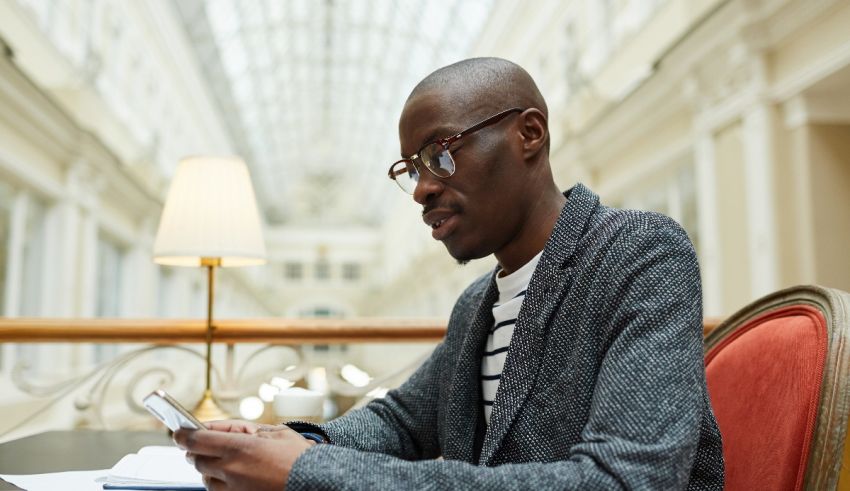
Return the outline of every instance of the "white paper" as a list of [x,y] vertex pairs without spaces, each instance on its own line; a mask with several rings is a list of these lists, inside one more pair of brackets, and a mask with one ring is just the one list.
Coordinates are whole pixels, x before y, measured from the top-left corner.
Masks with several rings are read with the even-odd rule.
[[171,489],[203,487],[201,474],[185,460],[185,452],[177,447],[157,446],[148,446],[141,449],[135,454],[126,455],[110,469],[87,471],[78,471],[25,475],[2,474],[0,478],[18,487],[28,491],[55,491],[59,490],[78,491],[103,491],[103,484],[108,480],[115,484],[121,483],[130,484],[166,485]]
[[135,484],[146,483],[152,486],[172,484],[174,488],[189,485],[203,486],[202,478],[199,472],[187,462],[183,453],[175,454],[164,454],[152,452],[148,452],[140,454],[131,454],[124,457],[109,471],[109,483],[114,484]]
[[15,475],[1,474],[0,478],[20,488],[30,491],[55,491],[59,490],[88,491],[102,491],[102,484],[109,473],[109,469],[89,471],[74,471],[55,473],[27,475]]
[[162,455],[171,456],[185,460],[185,451],[175,446],[145,446],[135,453],[139,455]]

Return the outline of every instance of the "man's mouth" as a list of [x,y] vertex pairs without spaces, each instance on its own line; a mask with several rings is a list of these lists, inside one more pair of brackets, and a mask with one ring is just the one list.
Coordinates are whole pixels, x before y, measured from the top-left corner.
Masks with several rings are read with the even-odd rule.
[[442,241],[452,234],[459,223],[459,215],[452,212],[434,212],[434,215],[426,215],[426,223],[432,228],[432,237],[436,240]]
[[435,206],[427,207],[423,212],[423,220],[432,230],[432,237],[436,240],[442,240],[449,236],[458,225],[460,218],[460,210],[452,206],[444,206]]
[[448,220],[448,218],[444,218],[444,219],[439,220],[431,224],[431,228],[436,230],[437,229],[444,223]]
[[444,207],[442,208],[432,208],[423,212],[423,221],[434,230],[442,226],[448,219],[457,214],[457,212],[450,208]]

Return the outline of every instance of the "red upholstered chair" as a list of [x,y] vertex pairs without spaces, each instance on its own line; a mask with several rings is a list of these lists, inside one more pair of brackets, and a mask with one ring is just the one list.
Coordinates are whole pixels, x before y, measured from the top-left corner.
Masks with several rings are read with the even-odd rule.
[[727,490],[828,490],[842,488],[850,486],[841,462],[850,463],[845,445],[850,407],[850,295],[841,291],[809,286],[786,289],[764,297],[741,310],[722,323],[706,337],[706,368],[709,394],[722,436]]

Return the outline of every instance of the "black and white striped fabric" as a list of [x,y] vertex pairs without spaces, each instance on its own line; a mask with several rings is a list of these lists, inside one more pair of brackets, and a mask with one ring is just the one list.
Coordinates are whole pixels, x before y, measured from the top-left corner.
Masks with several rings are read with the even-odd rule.
[[525,297],[525,292],[542,253],[542,251],[516,271],[503,277],[497,275],[495,280],[499,293],[499,297],[492,309],[494,324],[489,333],[482,359],[482,369],[481,378],[483,406],[486,424],[489,424],[494,400],[495,400],[502,372],[519,311]]

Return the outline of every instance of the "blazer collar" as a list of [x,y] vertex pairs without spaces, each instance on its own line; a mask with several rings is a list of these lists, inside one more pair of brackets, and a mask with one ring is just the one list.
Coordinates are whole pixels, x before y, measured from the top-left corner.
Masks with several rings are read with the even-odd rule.
[[[545,347],[545,340],[550,318],[561,301],[572,278],[572,269],[570,261],[593,213],[599,205],[599,197],[580,183],[564,193],[567,199],[528,286],[524,300],[518,316],[495,399],[490,422],[485,435],[479,461],[484,465],[491,464],[495,455],[534,384]],[[474,354],[465,350],[461,357],[476,356],[475,361],[480,370],[481,349]],[[474,381],[476,396],[480,391],[480,375],[477,371],[470,379]],[[495,280],[491,279],[490,291],[494,289]],[[476,341],[481,334],[475,331]],[[491,310],[494,299],[488,304]]]
[[443,456],[447,459],[452,459],[467,462],[477,462],[477,447],[483,431],[483,417],[480,380],[481,366],[481,359],[489,330],[493,324],[492,307],[498,298],[498,290],[496,286],[494,272],[486,289],[481,296],[462,345],[450,391],[447,406],[446,435]]
[[564,193],[567,200],[562,210],[544,249],[538,269],[545,267],[563,268],[573,256],[577,245],[583,235],[589,220],[599,205],[599,196],[581,183],[578,183]]

